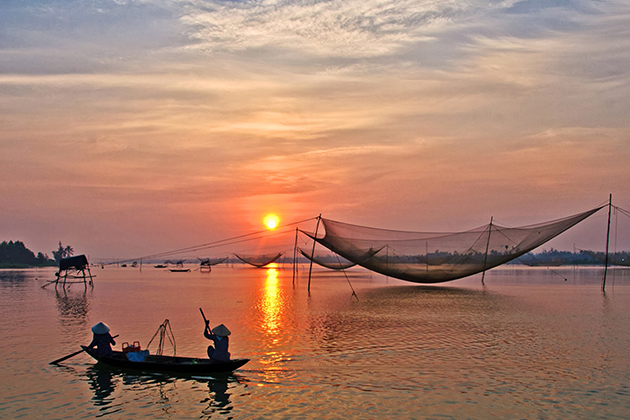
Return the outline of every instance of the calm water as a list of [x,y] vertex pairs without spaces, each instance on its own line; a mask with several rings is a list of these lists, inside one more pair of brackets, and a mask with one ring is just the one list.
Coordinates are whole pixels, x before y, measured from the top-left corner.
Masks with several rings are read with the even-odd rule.
[[[433,287],[418,286],[362,271],[349,271],[347,280],[343,273],[316,270],[308,296],[306,271],[302,271],[294,287],[290,268],[264,269],[222,266],[209,273],[173,273],[145,266],[143,270],[108,267],[94,270],[97,275],[93,291],[74,284],[68,291],[40,287],[53,277],[54,270],[0,270],[1,357],[0,418],[130,418],[173,419],[224,418],[302,418],[559,419],[630,418],[630,270],[610,272],[607,293],[600,293],[601,269],[500,269],[489,272],[483,287],[478,276]],[[91,341],[90,327],[100,320],[110,324],[119,344],[139,340],[144,348],[164,320],[169,318],[175,338],[177,355],[204,357],[208,341],[204,339],[200,306],[214,325],[224,322],[232,331],[230,351],[234,357],[251,357],[251,363],[226,378],[191,378],[123,372],[98,365],[84,353],[56,366],[47,364]],[[352,297],[351,282],[360,300]],[[165,354],[173,354],[166,345]]]

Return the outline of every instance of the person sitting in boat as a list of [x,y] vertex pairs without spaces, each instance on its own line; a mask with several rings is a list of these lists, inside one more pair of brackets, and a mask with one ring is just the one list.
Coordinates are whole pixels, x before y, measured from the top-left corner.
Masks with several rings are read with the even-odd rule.
[[113,338],[110,334],[110,327],[106,324],[102,322],[99,322],[91,328],[93,335],[93,340],[88,346],[89,349],[96,347],[96,351],[99,355],[106,356],[112,356],[112,350],[111,346],[116,344]]
[[228,328],[221,324],[210,330],[209,325],[209,321],[206,320],[204,335],[206,338],[213,341],[214,346],[210,345],[207,350],[208,356],[211,360],[224,362],[230,360],[230,354],[228,350],[229,346],[229,336],[231,333]]

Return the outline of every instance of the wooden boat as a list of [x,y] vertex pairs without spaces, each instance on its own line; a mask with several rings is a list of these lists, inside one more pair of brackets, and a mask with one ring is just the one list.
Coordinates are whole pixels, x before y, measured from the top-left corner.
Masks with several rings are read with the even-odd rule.
[[189,272],[191,271],[190,268],[184,268],[183,262],[184,262],[183,260],[176,263],[176,267],[174,268],[168,269],[172,272]]
[[219,362],[208,359],[188,357],[148,355],[145,361],[130,361],[122,351],[113,351],[111,356],[104,356],[98,355],[95,349],[90,349],[85,346],[81,346],[85,352],[99,362],[109,365],[122,368],[136,369],[147,372],[167,372],[183,374],[205,374],[227,372],[231,372],[241,367],[250,361],[250,359],[232,359],[226,362]]

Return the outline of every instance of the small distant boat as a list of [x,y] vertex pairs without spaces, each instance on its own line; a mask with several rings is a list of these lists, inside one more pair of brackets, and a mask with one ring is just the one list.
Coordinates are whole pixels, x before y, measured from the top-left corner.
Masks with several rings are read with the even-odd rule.
[[180,261],[176,263],[176,267],[174,268],[172,268],[168,269],[172,272],[189,272],[192,270],[189,268],[184,268],[183,263],[183,261]]
[[167,265],[159,264],[155,265],[154,264],[154,268],[167,268]]
[[185,374],[207,374],[224,372],[232,372],[241,367],[250,361],[250,359],[234,359],[224,362],[220,362],[202,358],[184,357],[156,355],[148,355],[145,361],[130,361],[125,353],[121,351],[113,351],[111,356],[104,356],[98,355],[95,349],[90,349],[85,346],[81,346],[85,352],[99,362],[109,365],[122,368],[136,369],[147,372],[167,372]]

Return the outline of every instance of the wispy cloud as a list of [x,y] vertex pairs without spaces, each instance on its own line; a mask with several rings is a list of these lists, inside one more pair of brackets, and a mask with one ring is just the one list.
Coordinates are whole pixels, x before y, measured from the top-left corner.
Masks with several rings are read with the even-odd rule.
[[241,51],[255,49],[279,49],[296,53],[303,56],[333,57],[347,59],[366,58],[392,55],[406,44],[427,41],[433,39],[424,33],[463,13],[467,6],[457,2],[413,1],[358,1],[307,1],[206,2],[192,1],[186,8],[182,21],[190,27],[190,36],[199,42],[195,47],[207,51]]

